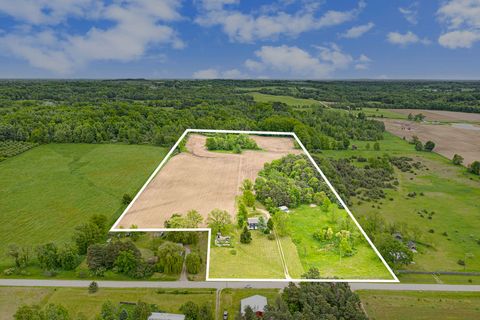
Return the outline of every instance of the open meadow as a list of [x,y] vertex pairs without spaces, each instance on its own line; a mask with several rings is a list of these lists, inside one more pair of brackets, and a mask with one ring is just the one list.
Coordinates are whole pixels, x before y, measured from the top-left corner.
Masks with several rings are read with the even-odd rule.
[[0,191],[2,198],[0,205],[0,268],[7,263],[5,250],[9,244],[34,247],[48,242],[61,243],[70,240],[75,227],[87,221],[89,217],[95,214],[105,215],[109,223],[113,223],[123,209],[122,196],[126,193],[135,194],[145,180],[165,154],[165,149],[160,147],[132,145],[94,144],[50,144],[37,147],[0,163]]
[[[404,267],[410,270],[435,271],[480,271],[480,249],[478,233],[480,226],[480,179],[466,172],[465,168],[453,165],[451,161],[436,153],[415,151],[414,146],[403,140],[389,133],[385,133],[385,139],[380,142],[380,151],[366,150],[366,142],[357,141],[351,142],[357,146],[358,150],[330,151],[322,151],[322,156],[338,159],[354,156],[366,158],[380,156],[387,154],[391,156],[404,156],[409,157],[423,164],[422,169],[412,172],[405,172],[395,169],[395,175],[399,182],[398,188],[394,190],[386,189],[386,196],[378,206],[353,198],[351,208],[353,213],[359,218],[363,216],[373,217],[377,215],[382,218],[388,223],[394,223],[400,230],[404,224],[418,237],[418,253],[414,254],[414,263]],[[418,213],[424,210],[434,213],[431,218]],[[464,260],[465,266],[459,264],[458,260]],[[414,192],[416,196],[407,196]]]
[[0,319],[12,319],[14,314],[18,307],[24,304],[37,304],[42,307],[51,303],[55,304],[59,304],[65,307],[74,319],[78,316],[82,315],[87,319],[95,319],[100,312],[103,302],[110,301],[115,304],[124,303],[136,303],[140,300],[147,303],[156,305],[160,311],[174,313],[179,313],[180,306],[188,301],[192,301],[200,305],[204,303],[208,303],[214,311],[215,305],[215,290],[211,289],[191,289],[181,290],[169,289],[125,288],[101,288],[95,293],[89,293],[87,288],[44,288],[0,287]]
[[480,316],[480,295],[477,293],[455,292],[445,292],[405,291],[401,292],[393,291],[378,291],[362,290],[356,292],[360,297],[363,307],[370,319],[375,320],[394,320],[413,319],[417,320],[438,319],[478,319]]

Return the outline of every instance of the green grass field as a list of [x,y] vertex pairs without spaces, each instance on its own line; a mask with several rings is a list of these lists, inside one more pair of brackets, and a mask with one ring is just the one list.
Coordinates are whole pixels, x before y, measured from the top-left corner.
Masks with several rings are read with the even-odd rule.
[[255,295],[261,295],[266,297],[269,304],[273,304],[275,300],[279,295],[279,289],[224,289],[221,291],[219,311],[220,309],[218,320],[223,319],[223,312],[226,311],[228,312],[228,319],[231,320],[235,319],[235,317],[240,310],[240,303],[242,299]]
[[[468,174],[464,168],[452,165],[449,160],[435,153],[421,152],[415,151],[412,145],[386,132],[384,140],[380,142],[381,151],[365,151],[365,142],[352,142],[360,148],[355,151],[324,151],[322,155],[335,158],[348,157],[354,155],[366,157],[379,156],[385,153],[398,156],[408,156],[422,162],[429,170],[423,169],[413,174],[395,170],[400,182],[398,190],[388,190],[386,199],[393,198],[393,201],[384,200],[379,209],[366,202],[360,205],[353,199],[352,211],[357,217],[378,214],[384,217],[387,222],[400,224],[404,224],[419,231],[420,235],[420,240],[434,247],[419,246],[419,253],[414,256],[415,264],[409,265],[408,269],[430,271],[480,271],[480,249],[478,231],[480,227],[480,185],[478,177]],[[436,212],[431,220],[419,216],[416,212],[423,209]],[[418,194],[423,192],[424,196],[408,197],[408,193],[414,191]],[[466,260],[466,268],[457,264],[458,259]],[[434,233],[429,233],[430,229],[434,229]]]
[[140,300],[152,304],[156,304],[161,311],[175,313],[179,313],[179,309],[182,304],[188,301],[192,301],[199,305],[206,303],[210,304],[213,311],[215,308],[215,290],[207,289],[187,289],[187,293],[180,292],[172,289],[166,289],[160,293],[157,289],[137,288],[124,288],[120,289],[112,288],[100,288],[99,291],[93,294],[89,294],[87,288],[42,288],[0,287],[0,319],[12,319],[15,312],[18,307],[24,304],[36,304],[44,306],[50,303],[59,304],[63,305],[74,319],[81,313],[88,319],[95,319],[96,315],[100,312],[102,304],[106,301],[109,300],[116,304],[120,302],[130,302],[135,303]]
[[[326,213],[325,213],[318,207],[302,206],[292,210],[287,221],[289,234],[297,248],[298,254],[304,269],[308,270],[313,267],[319,269],[321,277],[355,278],[372,279],[393,279],[387,269],[365,239],[360,235],[356,245],[357,253],[350,257],[341,257],[335,250],[313,238],[313,233],[327,226],[335,227],[330,223]],[[346,211],[337,209],[337,217],[347,216]]]
[[[408,116],[393,111],[388,109],[374,108],[363,108],[360,110],[352,110],[352,113],[357,114],[361,112],[363,112],[367,117],[378,118],[402,119],[406,120]],[[412,113],[415,113],[415,110],[412,110]]]
[[113,223],[123,208],[121,201],[124,193],[135,194],[167,152],[164,148],[151,146],[96,144],[50,144],[40,146],[0,163],[0,191],[2,198],[0,205],[0,267],[10,264],[5,255],[5,248],[12,243],[24,246],[33,246],[49,242],[59,243],[70,240],[75,226],[85,222],[92,214],[104,214]]
[[252,96],[256,102],[280,102],[284,103],[288,105],[297,106],[308,107],[314,105],[322,106],[323,104],[317,100],[311,99],[307,99],[297,98],[289,96],[273,95],[265,94],[256,92],[252,92],[248,94]]
[[406,291],[402,292],[388,291],[357,291],[364,307],[370,319],[375,320],[389,319],[387,320],[403,319],[476,319],[480,318],[480,295],[476,293],[448,292],[424,292]]
[[[277,244],[275,240],[268,240],[266,236],[257,231],[252,231],[252,242],[249,244],[243,244],[239,242],[239,233],[237,232],[232,236],[235,240],[235,244],[233,248],[225,247],[217,247],[212,243],[210,253],[210,263],[209,278],[241,278],[252,279],[256,278],[261,279],[284,279],[285,277]],[[231,254],[234,250],[235,254]]]

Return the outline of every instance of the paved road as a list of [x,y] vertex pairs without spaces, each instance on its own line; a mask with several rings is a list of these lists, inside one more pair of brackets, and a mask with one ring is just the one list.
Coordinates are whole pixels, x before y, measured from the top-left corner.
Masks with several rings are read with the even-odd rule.
[[[162,282],[158,281],[97,281],[99,287],[110,288],[210,288],[214,289],[233,288],[243,288],[247,287],[256,288],[283,288],[289,284],[286,282],[231,282],[203,281],[199,282],[187,281]],[[480,292],[480,285],[457,285],[435,284],[393,284],[371,283],[350,283],[352,290],[383,290],[406,291],[453,291]],[[90,280],[41,280],[19,279],[0,279],[0,286],[48,287],[88,287]]]

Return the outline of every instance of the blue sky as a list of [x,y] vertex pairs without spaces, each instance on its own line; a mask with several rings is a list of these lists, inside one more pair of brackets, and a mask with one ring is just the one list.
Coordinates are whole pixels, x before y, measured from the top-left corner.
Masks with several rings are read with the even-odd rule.
[[271,1],[207,0],[184,1],[170,0],[0,0],[0,78],[241,78],[328,79],[362,78],[383,79],[480,79],[480,0],[435,0],[419,1],[350,0],[332,1],[287,0]]

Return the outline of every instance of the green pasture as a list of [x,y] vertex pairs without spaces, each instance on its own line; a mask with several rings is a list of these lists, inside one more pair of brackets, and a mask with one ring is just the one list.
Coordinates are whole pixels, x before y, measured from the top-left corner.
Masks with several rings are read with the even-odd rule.
[[185,289],[187,290],[165,289],[161,290],[146,288],[99,288],[98,292],[90,294],[87,288],[44,288],[28,287],[24,288],[16,287],[0,287],[0,319],[12,319],[15,312],[18,307],[24,304],[36,304],[43,306],[51,303],[63,305],[69,312],[74,320],[80,315],[84,316],[88,319],[95,319],[100,312],[102,304],[109,300],[116,304],[122,302],[135,303],[140,300],[148,303],[157,305],[158,309],[165,312],[178,313],[181,305],[188,301],[192,301],[199,305],[206,303],[210,304],[213,311],[215,308],[215,290],[211,289]]
[[[327,243],[324,243],[314,239],[313,234],[317,231],[329,226],[334,230],[338,229],[335,222],[332,224],[329,220],[326,213],[322,211],[319,207],[310,207],[305,205],[292,210],[287,221],[289,235],[297,248],[297,251],[304,269],[317,268],[320,272],[322,278],[330,277],[345,278],[384,279],[391,279],[391,276],[387,269],[362,235],[360,233],[355,245],[356,253],[350,257],[341,257],[337,250]],[[337,217],[347,217],[347,213],[343,210],[335,209],[337,212]]]
[[87,221],[92,214],[104,214],[113,223],[123,210],[122,197],[124,193],[135,194],[143,184],[166,153],[166,149],[152,146],[99,144],[50,144],[37,147],[0,163],[0,192],[2,196],[0,203],[0,268],[10,264],[6,257],[5,250],[9,244],[34,247],[47,242],[61,243],[70,240],[75,227]]
[[401,291],[357,291],[360,297],[363,306],[370,319],[374,320],[419,319],[476,319],[480,318],[480,296],[478,293],[456,292]]

